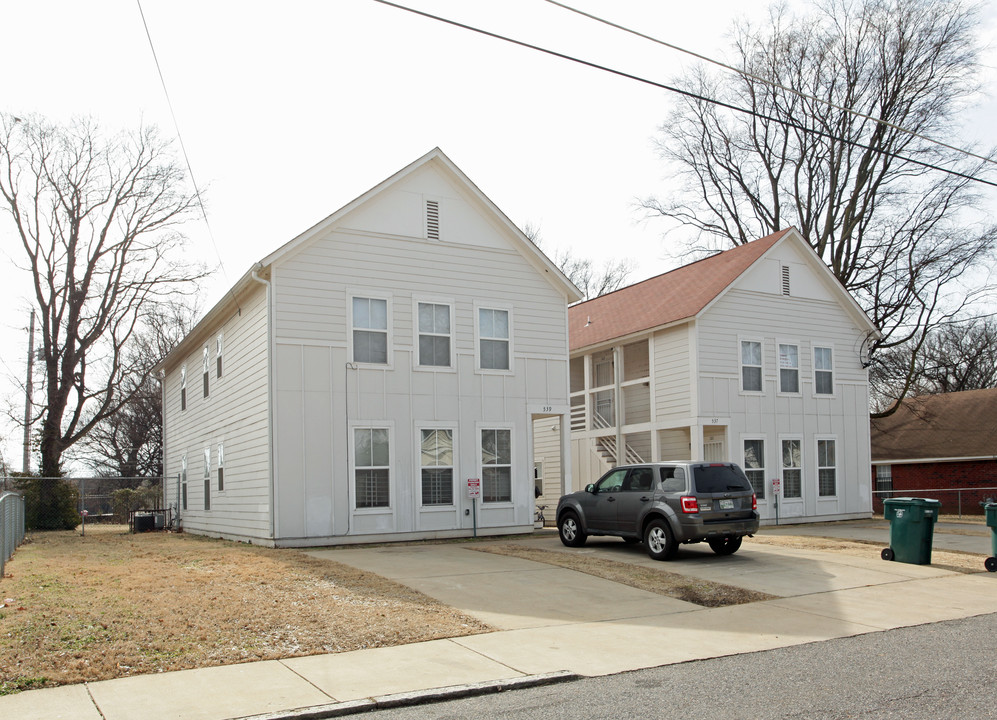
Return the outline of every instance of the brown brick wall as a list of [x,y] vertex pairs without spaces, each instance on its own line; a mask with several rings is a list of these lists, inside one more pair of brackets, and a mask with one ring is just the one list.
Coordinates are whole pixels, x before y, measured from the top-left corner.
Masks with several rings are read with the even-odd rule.
[[[959,510],[959,497],[961,493],[961,510],[962,514],[983,514],[980,502],[987,498],[997,499],[997,490],[978,490],[972,488],[997,488],[997,460],[892,465],[893,497],[911,496],[937,499],[942,502],[941,513],[956,514]],[[874,494],[873,513],[883,514],[883,495]],[[954,488],[938,492],[922,492],[928,488]],[[876,490],[876,470],[872,469],[872,489]],[[954,490],[962,487],[960,494]]]

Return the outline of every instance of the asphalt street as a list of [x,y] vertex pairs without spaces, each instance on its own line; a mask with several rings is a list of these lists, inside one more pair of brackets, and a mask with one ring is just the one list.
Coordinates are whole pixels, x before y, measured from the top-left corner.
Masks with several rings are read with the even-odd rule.
[[576,681],[563,684],[373,713],[379,720],[494,718],[532,720],[632,718],[693,718],[697,720],[880,719],[928,720],[997,718],[997,614],[894,630],[755,653],[687,663]]

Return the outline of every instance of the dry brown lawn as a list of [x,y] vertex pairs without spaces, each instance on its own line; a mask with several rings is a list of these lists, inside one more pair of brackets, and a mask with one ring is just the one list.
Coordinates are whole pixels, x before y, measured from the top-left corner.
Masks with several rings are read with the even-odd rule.
[[0,695],[27,689],[140,674],[394,645],[486,632],[491,629],[479,621],[393,581],[334,562],[312,558],[294,550],[276,550],[182,534],[153,533],[130,535],[123,526],[88,526],[84,538],[77,532],[34,533],[15,553],[0,584]]
[[629,563],[530,547],[515,543],[496,545],[487,545],[474,548],[481,551],[511,556],[557,566],[584,573],[639,589],[708,607],[720,607],[772,599],[776,596],[715,582],[685,576],[658,568],[650,568]]

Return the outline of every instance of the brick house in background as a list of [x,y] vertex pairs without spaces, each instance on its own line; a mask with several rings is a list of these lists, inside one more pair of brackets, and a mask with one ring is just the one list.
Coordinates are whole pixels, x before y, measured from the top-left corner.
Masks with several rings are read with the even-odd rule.
[[871,424],[872,478],[874,493],[874,511],[883,512],[882,497],[913,495],[941,500],[943,512],[980,513],[980,503],[987,498],[997,498],[997,442],[997,388],[912,397],[904,401],[898,411],[889,417],[873,420]]

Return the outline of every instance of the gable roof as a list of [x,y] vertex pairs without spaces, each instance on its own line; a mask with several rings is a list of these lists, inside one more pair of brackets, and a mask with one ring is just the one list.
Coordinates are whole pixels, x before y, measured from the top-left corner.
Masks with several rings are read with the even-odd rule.
[[795,240],[816,272],[822,274],[847,311],[870,333],[878,334],[876,328],[861,308],[795,228],[788,228],[599,297],[569,307],[569,328],[570,350],[574,351],[695,318],[726,293],[735,281],[779,243]]
[[258,284],[255,277],[266,276],[272,264],[294,252],[304,244],[323,235],[345,216],[421,168],[431,164],[440,169],[488,211],[509,234],[518,250],[557,288],[564,294],[568,303],[582,299],[582,294],[554,263],[446,156],[440,148],[436,147],[283,245],[252,266],[205,315],[179,344],[157,365],[157,369],[162,370],[174,364],[177,358],[185,356],[212,335],[215,327],[239,304],[240,300]]
[[876,418],[871,421],[872,460],[877,463],[944,459],[997,458],[997,388],[987,389],[918,396],[906,399],[895,413],[883,418]]
[[569,334],[571,351],[694,317],[714,300],[767,251],[791,230],[783,230],[632,285],[573,306],[569,310]]

